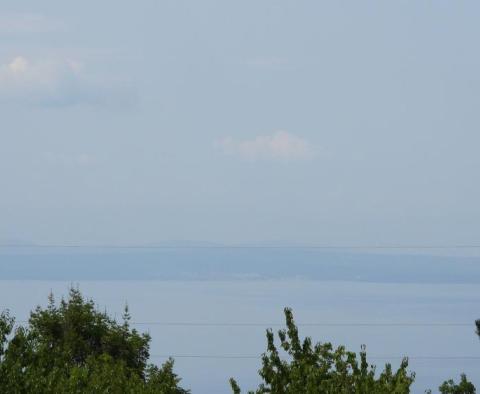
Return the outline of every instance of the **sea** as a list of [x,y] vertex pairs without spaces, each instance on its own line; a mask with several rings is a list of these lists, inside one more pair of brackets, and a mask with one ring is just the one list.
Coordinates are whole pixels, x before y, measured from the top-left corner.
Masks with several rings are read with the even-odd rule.
[[102,311],[106,310],[120,321],[124,307],[128,304],[134,329],[151,334],[150,362],[160,364],[170,357],[175,358],[175,370],[182,379],[182,385],[196,393],[230,393],[229,378],[234,376],[244,391],[256,388],[260,381],[261,354],[266,350],[265,329],[280,330],[284,325],[284,307],[292,308],[301,337],[310,336],[314,342],[331,342],[334,346],[343,345],[357,353],[365,344],[369,362],[381,371],[387,362],[398,367],[403,357],[409,357],[409,369],[417,374],[412,393],[423,393],[427,388],[438,393],[438,386],[446,379],[458,379],[463,372],[480,388],[480,341],[475,332],[474,320],[480,318],[480,255],[474,251],[415,249],[408,250],[356,249],[297,247],[115,247],[76,247],[0,246],[0,310],[8,309],[21,325],[28,320],[29,312],[38,305],[45,306],[50,292],[58,300],[68,295],[69,287],[78,287],[87,298],[92,298]]

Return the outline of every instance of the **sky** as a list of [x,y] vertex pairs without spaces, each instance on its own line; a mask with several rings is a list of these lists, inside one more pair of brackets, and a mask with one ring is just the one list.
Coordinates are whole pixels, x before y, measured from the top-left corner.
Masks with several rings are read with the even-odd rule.
[[478,48],[480,3],[468,1],[338,2],[256,0],[234,1],[86,1],[80,2],[3,0],[0,9],[0,242],[21,242],[83,244],[148,244],[169,241],[203,241],[225,243],[282,243],[339,245],[434,244],[477,244],[480,225],[479,145],[480,56]]

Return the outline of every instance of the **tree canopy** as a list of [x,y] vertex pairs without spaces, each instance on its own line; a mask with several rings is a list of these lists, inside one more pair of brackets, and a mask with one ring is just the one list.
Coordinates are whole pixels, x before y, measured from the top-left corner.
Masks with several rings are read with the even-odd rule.
[[77,289],[71,288],[67,300],[62,300],[57,306],[51,294],[48,306],[44,309],[37,307],[31,314],[27,326],[15,328],[14,319],[5,311],[0,316],[0,393],[120,393],[183,394],[188,392],[179,386],[180,380],[173,371],[173,360],[168,360],[161,368],[148,363],[150,335],[139,333],[129,325],[130,316],[126,307],[123,323],[119,324],[105,313],[98,311],[93,301],[84,299]]
[[[363,346],[358,360],[356,353],[347,351],[342,345],[334,349],[331,343],[319,343],[313,344],[311,338],[307,337],[301,342],[291,309],[285,308],[285,315],[287,328],[278,332],[280,347],[285,353],[287,360],[281,358],[280,349],[276,347],[273,331],[267,330],[267,350],[262,356],[262,366],[259,373],[263,381],[256,391],[248,391],[257,394],[267,393],[280,394],[318,394],[363,393],[367,394],[390,393],[407,394],[414,379],[414,374],[407,371],[408,363],[407,359],[403,359],[398,370],[394,371],[390,364],[386,365],[384,371],[377,377],[375,367],[367,363],[366,350]],[[241,390],[235,380],[231,378],[231,385],[234,393],[239,394]]]
[[[302,342],[291,309],[285,308],[286,329],[278,331],[279,347],[275,344],[275,337],[272,330],[267,330],[267,350],[262,356],[262,364],[259,372],[262,382],[256,390],[247,392],[251,394],[385,394],[409,394],[416,375],[408,370],[408,359],[404,358],[401,362],[399,368],[394,370],[390,364],[386,364],[382,372],[376,374],[376,367],[368,363],[364,345],[358,355],[354,352],[348,351],[342,346],[334,348],[331,343],[318,343],[314,344],[308,336]],[[442,394],[475,394],[475,387],[462,374],[460,383],[456,385],[452,379],[444,383],[439,389]],[[241,394],[241,389],[233,377],[230,382],[234,394]],[[480,328],[480,320],[477,324]]]
[[[68,297],[57,304],[51,294],[46,308],[38,307],[31,313],[27,325],[16,325],[13,317],[6,311],[0,313],[0,393],[25,394],[29,393],[48,394],[58,393],[63,394],[125,393],[136,394],[186,394],[190,392],[180,386],[180,378],[173,372],[174,362],[172,358],[160,366],[148,363],[150,336],[130,328],[130,314],[126,307],[121,324],[104,312],[99,311],[92,300],[85,299],[78,289],[71,288]],[[311,337],[301,339],[291,309],[285,308],[286,329],[278,330],[279,346],[272,330],[267,330],[267,348],[261,357],[262,363],[259,372],[262,382],[256,390],[247,393],[259,394],[409,394],[416,375],[408,370],[408,359],[404,358],[395,370],[389,363],[379,372],[368,362],[365,347],[358,354],[347,350],[344,346],[334,348],[331,343],[313,343]],[[475,386],[462,374],[458,383],[453,380],[445,381],[439,388],[440,394],[475,394]],[[234,394],[240,394],[241,389],[232,377],[230,384]],[[476,320],[477,333],[480,337],[480,320]]]
[[462,374],[461,377],[460,382],[457,384],[451,379],[443,383],[439,388],[441,394],[475,394],[476,390],[473,384],[469,382],[465,374]]

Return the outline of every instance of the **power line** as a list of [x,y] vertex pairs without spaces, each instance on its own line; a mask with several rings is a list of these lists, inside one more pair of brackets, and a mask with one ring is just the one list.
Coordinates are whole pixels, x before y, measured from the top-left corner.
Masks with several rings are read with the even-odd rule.
[[0,244],[0,248],[8,249],[9,248],[16,248],[39,249],[43,248],[60,249],[146,249],[155,250],[208,249],[280,249],[301,249],[305,250],[325,249],[370,250],[420,250],[425,249],[429,250],[446,249],[480,249],[480,244],[463,244],[441,245],[418,244],[406,245],[397,244],[385,245],[290,245],[176,245],[119,245],[97,244],[36,244]]
[[[262,355],[216,355],[194,354],[173,354],[169,355],[163,354],[152,354],[149,358],[170,358],[179,359],[183,358],[196,359],[218,359],[222,360],[229,359],[261,359]],[[373,355],[374,356],[368,356],[369,359],[383,360],[400,359],[407,358],[410,360],[480,360],[480,356],[460,355],[462,356],[410,356],[412,357],[394,355],[390,356],[386,355],[377,356]]]
[[[383,327],[390,326],[425,327],[437,326],[446,327],[461,327],[468,326],[470,327],[474,324],[460,323],[302,323],[297,324],[297,326],[375,326]],[[185,322],[180,323],[170,322],[131,322],[132,325],[151,325],[176,326],[190,326],[227,327],[272,326],[284,326],[281,324],[242,323],[199,323],[193,322],[189,323]],[[193,359],[260,359],[262,355],[235,355],[219,354],[215,355],[201,354],[151,354],[149,358],[156,358]],[[370,359],[384,360],[408,358],[410,360],[480,360],[480,356],[472,356],[468,355],[452,356],[445,355],[439,356],[410,356],[384,355],[369,355]],[[27,323],[27,321],[23,320],[17,323]]]
[[[354,323],[356,322],[328,322],[324,323],[296,323],[297,326],[306,327],[358,327],[362,326],[367,327],[390,327],[394,326],[413,327],[470,327],[474,325],[471,323],[440,322],[424,323],[397,322],[387,323],[365,322]],[[274,327],[285,326],[285,324],[279,323],[267,324],[269,323],[260,323],[222,322],[158,322],[132,322],[131,325],[160,326],[196,327]]]
[[[306,322],[304,323],[296,323],[297,326],[302,327],[473,327],[474,323],[454,322],[385,322],[381,323],[377,322],[325,322],[321,323],[311,322]],[[259,327],[263,328],[274,327],[284,327],[285,323],[272,323],[250,322],[200,322],[148,321],[132,321],[128,323],[133,326],[152,326],[175,327],[217,327],[221,328],[236,327]],[[28,320],[17,320],[17,324],[24,324],[28,323]]]

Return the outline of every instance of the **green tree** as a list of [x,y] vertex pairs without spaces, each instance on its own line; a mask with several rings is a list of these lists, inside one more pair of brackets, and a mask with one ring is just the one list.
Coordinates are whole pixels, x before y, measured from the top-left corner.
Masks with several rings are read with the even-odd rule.
[[[443,383],[439,388],[441,394],[476,394],[476,389],[473,384],[469,382],[465,374],[461,374],[460,382],[457,384],[451,379]],[[476,334],[480,337],[480,319],[475,321],[476,330]]]
[[466,374],[462,374],[461,379],[459,384],[455,384],[453,380],[449,380],[443,383],[439,388],[441,394],[475,394],[476,390],[473,384],[467,380]]
[[139,333],[129,325],[130,316],[126,307],[123,324],[119,324],[105,313],[98,311],[92,300],[85,300],[78,289],[71,288],[67,300],[62,300],[57,306],[51,294],[47,308],[43,309],[38,307],[32,312],[27,326],[14,328],[14,319],[5,311],[0,316],[0,393],[119,393],[184,394],[189,392],[179,386],[180,380],[173,371],[173,360],[168,360],[161,368],[148,364],[150,335]]
[[[318,343],[314,345],[309,337],[301,341],[293,317],[292,311],[287,308],[285,314],[287,330],[279,330],[280,347],[286,354],[286,359],[282,358],[276,345],[274,335],[271,330],[267,330],[267,350],[262,356],[262,366],[259,372],[263,382],[256,391],[248,392],[259,394],[265,393],[280,394],[343,394],[357,393],[366,394],[384,394],[388,393],[405,394],[410,392],[410,387],[414,380],[414,374],[407,371],[408,365],[408,359],[403,359],[398,369],[394,371],[389,363],[377,377],[375,367],[368,363],[364,346],[357,360],[357,354],[346,350],[343,346],[334,349],[330,343]],[[230,381],[233,392],[239,394],[241,390],[233,377]]]

